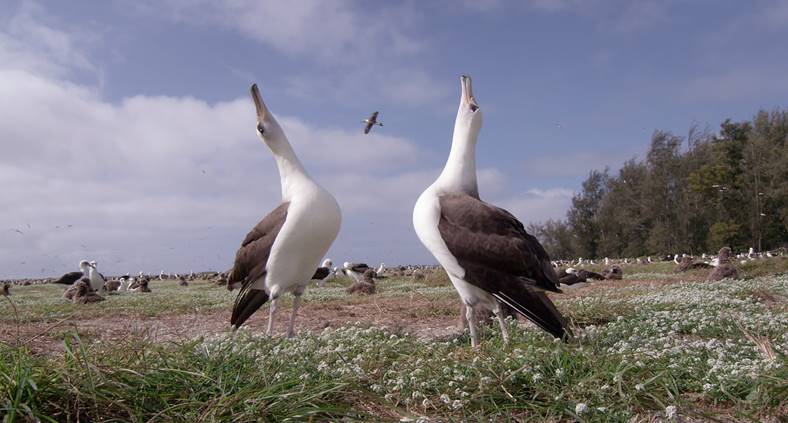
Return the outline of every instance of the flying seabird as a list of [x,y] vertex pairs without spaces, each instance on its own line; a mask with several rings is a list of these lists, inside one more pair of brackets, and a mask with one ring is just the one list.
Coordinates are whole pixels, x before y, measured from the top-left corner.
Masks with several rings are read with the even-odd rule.
[[374,125],[383,126],[383,124],[382,123],[377,121],[377,117],[379,113],[378,111],[375,111],[370,117],[362,121],[362,123],[365,123],[364,132],[364,134],[368,134]]
[[444,268],[465,305],[473,347],[479,344],[473,311],[480,308],[493,310],[498,318],[504,340],[508,343],[508,332],[502,313],[502,303],[511,307],[557,338],[566,338],[572,334],[563,317],[546,295],[545,290],[560,292],[559,283],[547,253],[534,236],[527,233],[522,223],[507,211],[484,202],[479,199],[475,160],[475,146],[482,123],[482,113],[473,95],[470,77],[462,75],[462,93],[450,152],[446,165],[438,179],[421,194],[414,208],[413,221],[416,232],[421,241]]
[[272,335],[274,318],[279,297],[289,291],[295,296],[287,330],[287,337],[294,336],[294,323],[300,303],[301,296],[319,264],[338,234],[341,223],[341,212],[335,198],[309,176],[293,150],[284,132],[261,98],[256,83],[251,88],[251,94],[256,107],[258,135],[273,153],[277,164],[281,182],[282,202],[249,232],[237,252],[233,268],[228,280],[228,290],[241,287],[231,315],[231,323],[236,329],[267,301],[272,300],[269,313],[268,334]]

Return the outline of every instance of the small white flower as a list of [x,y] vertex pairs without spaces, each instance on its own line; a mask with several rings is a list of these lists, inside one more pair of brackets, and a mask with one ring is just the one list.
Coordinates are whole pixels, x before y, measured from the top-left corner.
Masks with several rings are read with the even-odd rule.
[[711,391],[714,387],[715,386],[709,383],[707,383],[703,385],[703,390],[709,392],[707,391]]
[[642,391],[644,388],[644,384],[636,384],[635,387],[636,391]]
[[448,404],[452,401],[451,400],[450,397],[446,394],[442,394],[440,397],[440,399],[443,403]]
[[451,406],[452,408],[452,409],[456,410],[462,407],[462,402],[459,400],[454,400]]
[[665,415],[667,419],[671,420],[675,420],[677,411],[676,406],[670,405],[672,406],[667,406],[665,409]]
[[588,406],[584,403],[578,403],[575,408],[575,413],[579,415],[579,414],[583,414],[587,412],[588,412]]

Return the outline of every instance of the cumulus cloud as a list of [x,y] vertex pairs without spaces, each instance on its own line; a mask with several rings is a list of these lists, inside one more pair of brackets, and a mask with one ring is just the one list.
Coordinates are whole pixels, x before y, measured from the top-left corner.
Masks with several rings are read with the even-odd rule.
[[[134,96],[112,105],[87,88],[14,70],[0,70],[0,96],[19,100],[0,103],[0,139],[6,140],[0,160],[0,183],[8,188],[4,196],[14,200],[3,216],[11,228],[21,228],[26,235],[13,238],[12,247],[23,247],[35,257],[53,251],[69,251],[67,263],[82,255],[100,256],[103,240],[113,239],[115,252],[100,258],[104,261],[133,256],[145,244],[161,245],[180,240],[181,247],[198,236],[188,231],[213,227],[235,232],[237,239],[227,240],[227,245],[216,245],[216,251],[231,251],[247,229],[279,201],[278,175],[270,153],[254,134],[254,116],[250,101],[246,98],[212,104],[193,98]],[[291,115],[278,118],[306,166],[319,178],[326,181],[349,211],[386,208],[383,198],[372,204],[368,199],[379,194],[404,204],[413,196],[411,191],[396,191],[400,187],[424,186],[423,180],[404,173],[372,180],[370,176],[410,165],[416,156],[413,144],[403,138],[373,134],[362,140],[359,134],[335,128],[316,128]],[[228,266],[229,255],[219,262],[214,265]],[[11,268],[22,263],[1,263]]]
[[0,62],[5,70],[10,68],[56,76],[63,76],[75,70],[84,70],[95,71],[95,66],[82,51],[81,46],[91,42],[91,38],[88,34],[75,31],[65,31],[44,23],[50,19],[42,8],[38,4],[31,2],[23,2],[18,11],[0,26]]
[[518,195],[501,198],[498,203],[502,207],[506,209],[519,218],[522,222],[526,224],[530,222],[540,222],[550,219],[560,219],[564,218],[565,213],[571,204],[571,200],[574,193],[572,190],[564,188],[553,188],[551,189],[532,189]]
[[[277,169],[269,151],[255,135],[254,110],[248,97],[215,102],[184,96],[129,95],[112,102],[104,98],[98,88],[72,77],[75,71],[92,71],[97,68],[78,40],[84,38],[49,22],[35,5],[24,8],[0,30],[0,184],[3,188],[0,263],[3,277],[50,276],[72,270],[81,258],[97,259],[104,274],[146,271],[224,270],[231,265],[235,250],[246,232],[281,200]],[[412,206],[420,193],[441,171],[425,163],[424,154],[408,139],[376,133],[361,135],[357,128],[315,126],[295,115],[277,116],[306,167],[340,201],[344,216],[343,229],[330,254],[336,259],[427,263],[433,261],[417,240],[411,225]],[[505,176],[498,168],[480,169],[480,183],[486,199],[500,200],[522,218],[546,215],[550,204],[561,206],[550,192],[530,191],[521,196],[510,195]]]
[[[282,54],[311,62],[326,69],[321,73],[306,71],[291,75],[286,79],[289,94],[315,101],[332,101],[349,98],[382,98],[400,105],[429,105],[446,96],[449,91],[445,82],[434,80],[418,63],[429,43],[428,35],[417,33],[414,23],[421,21],[419,15],[406,6],[375,4],[375,13],[369,13],[369,4],[352,1],[329,1],[309,0],[294,2],[243,0],[196,1],[164,0],[136,5],[144,14],[190,24],[213,26],[237,32],[250,39],[270,47]],[[314,92],[322,92],[321,96],[315,97]]]

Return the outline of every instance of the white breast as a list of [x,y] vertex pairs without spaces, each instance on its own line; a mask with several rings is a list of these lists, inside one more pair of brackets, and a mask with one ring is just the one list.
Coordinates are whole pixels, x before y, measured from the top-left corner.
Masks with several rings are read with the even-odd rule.
[[302,289],[306,286],[338,234],[341,223],[341,213],[338,205],[333,196],[319,186],[316,185],[299,189],[299,195],[291,199],[285,222],[272,246],[267,266],[268,273],[264,281],[257,281],[253,287],[259,289],[265,288],[272,297],[291,291]]
[[436,259],[446,271],[452,283],[464,302],[469,305],[483,304],[491,309],[495,303],[494,297],[488,293],[465,281],[465,270],[451,253],[440,234],[438,226],[440,219],[440,205],[437,190],[431,185],[418,199],[414,208],[413,221],[414,227],[418,237],[428,250],[434,255]]

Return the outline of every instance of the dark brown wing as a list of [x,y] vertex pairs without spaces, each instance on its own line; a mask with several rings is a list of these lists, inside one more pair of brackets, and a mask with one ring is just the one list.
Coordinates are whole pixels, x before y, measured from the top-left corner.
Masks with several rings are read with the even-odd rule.
[[442,237],[452,253],[460,260],[476,261],[495,268],[507,274],[517,277],[525,277],[536,282],[537,287],[558,292],[558,280],[547,253],[535,237],[527,233],[521,222],[507,211],[465,194],[447,194],[440,197],[441,217],[439,228]]
[[535,238],[526,232],[521,222],[508,212],[466,194],[447,194],[440,197],[441,217],[439,223],[439,231],[448,248],[465,271],[465,280],[495,296],[500,301],[513,308],[556,337],[563,338],[570,333],[564,319],[542,290],[558,291],[558,280],[547,253]]
[[315,272],[311,279],[314,280],[320,280],[324,279],[329,275],[330,271],[331,270],[327,267],[318,267]]
[[379,113],[380,112],[376,111],[366,120],[366,125],[364,129],[364,134],[368,134],[373,126],[374,126],[377,120],[377,117]]
[[365,271],[370,269],[370,267],[365,263],[356,263],[358,264],[353,264],[353,265],[350,269],[356,272],[361,273],[363,274]]
[[602,275],[595,272],[586,270],[585,269],[581,269],[577,271],[578,276],[583,279],[603,280],[606,279]]
[[228,279],[228,287],[235,283],[241,283],[242,286],[233,308],[231,323],[238,327],[266,301],[268,297],[264,291],[251,289],[251,284],[265,275],[267,263],[273,244],[286,219],[289,202],[281,204],[266,216],[248,233],[237,252],[234,264]]
[[52,283],[70,285],[77,281],[83,277],[83,272],[70,272],[65,274]]

